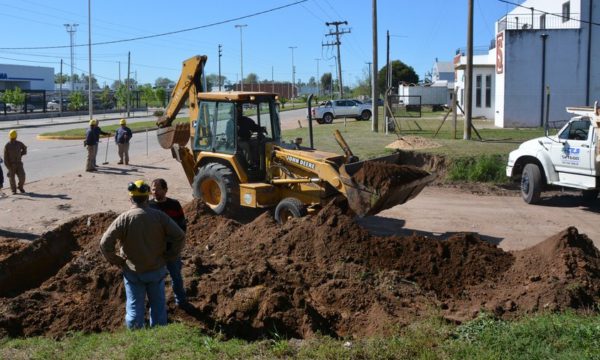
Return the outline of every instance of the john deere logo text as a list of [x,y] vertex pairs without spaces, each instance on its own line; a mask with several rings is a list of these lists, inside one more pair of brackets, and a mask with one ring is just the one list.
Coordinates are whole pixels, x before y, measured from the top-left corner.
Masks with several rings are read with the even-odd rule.
[[292,156],[287,156],[287,158],[286,158],[289,162],[297,164],[310,169],[315,169],[315,164],[309,162]]

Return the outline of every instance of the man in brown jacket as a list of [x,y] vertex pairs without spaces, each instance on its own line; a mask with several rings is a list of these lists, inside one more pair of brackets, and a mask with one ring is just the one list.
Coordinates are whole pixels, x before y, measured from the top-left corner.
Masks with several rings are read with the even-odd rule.
[[[147,294],[150,307],[150,326],[167,325],[167,317],[165,293],[166,262],[177,258],[183,248],[185,235],[178,225],[165,213],[159,210],[153,209],[148,206],[150,187],[143,180],[138,180],[128,185],[132,207],[117,217],[105,232],[100,243],[101,252],[109,263],[120,267],[123,273],[126,295],[126,326],[130,329],[140,328],[144,326],[145,313],[145,299]],[[118,241],[120,246],[118,255],[115,248]],[[167,242],[171,244],[167,250]]]
[[[17,187],[21,193],[26,193],[23,187],[25,182],[25,172],[23,167],[22,158],[27,152],[27,147],[21,142],[17,140],[17,133],[14,129],[9,131],[9,142],[5,145],[4,152],[4,159],[5,165],[8,171],[7,175],[9,179],[11,189],[13,194],[16,194]],[[15,174],[18,178],[18,186],[15,181]]]

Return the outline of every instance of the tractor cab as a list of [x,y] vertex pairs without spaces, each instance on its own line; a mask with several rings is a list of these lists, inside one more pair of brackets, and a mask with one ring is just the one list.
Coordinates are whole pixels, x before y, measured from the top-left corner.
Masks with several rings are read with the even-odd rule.
[[277,96],[273,94],[256,92],[219,92],[215,93],[198,93],[198,117],[194,124],[194,134],[192,148],[195,154],[209,152],[226,155],[233,155],[235,160],[247,175],[249,181],[264,179],[266,172],[266,144],[280,142],[280,132],[277,102]]

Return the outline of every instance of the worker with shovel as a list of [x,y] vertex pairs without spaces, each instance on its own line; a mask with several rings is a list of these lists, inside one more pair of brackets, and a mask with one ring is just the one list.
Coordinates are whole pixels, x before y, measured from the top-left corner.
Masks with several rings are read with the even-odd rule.
[[[185,234],[175,222],[165,213],[159,210],[153,209],[148,206],[150,187],[142,179],[128,184],[129,197],[133,207],[117,217],[103,235],[100,244],[101,252],[110,264],[120,267],[123,274],[126,296],[126,326],[130,329],[143,328],[145,321],[145,298],[148,297],[150,308],[150,326],[167,325],[167,315],[165,294],[166,260],[178,256],[184,246]],[[119,244],[119,254],[115,253],[117,244]]]
[[96,158],[98,150],[98,146],[100,135],[110,135],[112,134],[102,131],[98,125],[96,119],[91,119],[89,122],[89,127],[86,132],[86,138],[83,145],[87,147],[87,154],[86,171],[90,172],[97,171]]
[[123,164],[128,165],[129,161],[129,142],[132,136],[132,132],[130,128],[126,126],[126,119],[120,119],[120,128],[117,129],[115,135],[115,142],[118,147],[118,154],[120,159],[118,164]]
[[[8,171],[7,175],[9,179],[11,189],[13,194],[16,194],[17,189],[22,193],[26,193],[23,187],[25,182],[25,173],[21,157],[27,154],[27,147],[21,142],[17,140],[17,131],[13,129],[9,131],[9,142],[5,145],[4,152],[4,160]],[[15,176],[18,176],[18,185],[15,180]]]

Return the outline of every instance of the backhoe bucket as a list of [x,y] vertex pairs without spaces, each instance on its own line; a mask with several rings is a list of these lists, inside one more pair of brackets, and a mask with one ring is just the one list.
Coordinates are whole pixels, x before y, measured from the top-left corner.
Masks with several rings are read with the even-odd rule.
[[341,181],[345,186],[346,194],[350,208],[359,216],[373,215],[392,207],[404,203],[418,195],[426,185],[434,180],[436,175],[422,169],[412,166],[399,164],[400,154],[394,154],[387,156],[343,165],[340,169]]
[[186,145],[190,138],[190,125],[187,123],[179,123],[174,126],[169,126],[157,129],[157,137],[158,141],[162,148],[166,149],[170,149],[175,143],[182,147],[186,146]]

